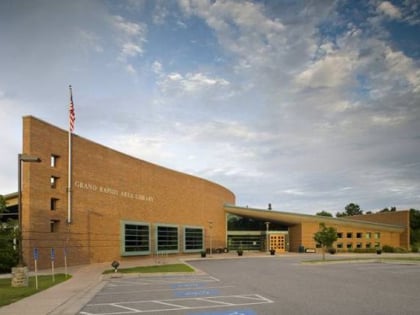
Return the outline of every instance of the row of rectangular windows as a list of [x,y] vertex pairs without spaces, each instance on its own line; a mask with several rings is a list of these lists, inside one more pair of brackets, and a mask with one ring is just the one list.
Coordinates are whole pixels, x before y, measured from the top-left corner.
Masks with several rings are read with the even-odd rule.
[[[353,243],[346,243],[346,247],[347,249],[351,249],[355,247],[354,246]],[[366,249],[373,248],[372,245],[372,243],[366,243],[365,246]],[[380,243],[378,242],[376,242],[373,244],[374,248],[378,248],[380,247]],[[354,248],[363,248],[363,244],[361,243],[356,243],[356,247]],[[337,248],[344,248],[344,244],[342,243],[337,243]]]
[[[123,254],[129,255],[146,254],[150,253],[151,249],[151,235],[150,224],[123,223],[123,227],[122,231],[123,235],[123,249],[122,247]],[[177,226],[158,226],[156,228],[156,242],[155,246],[157,252],[179,252],[179,230]],[[204,229],[202,228],[184,227],[183,231],[184,233],[184,251],[201,251],[204,247]]]
[[[337,238],[345,238],[342,236],[346,235],[346,238],[353,238],[354,234],[357,236],[355,237],[359,239],[363,238],[363,233],[359,232],[355,233],[351,232],[344,233],[342,232],[338,232],[337,234]],[[375,239],[379,239],[380,237],[380,233],[378,232],[373,233],[369,232],[365,233],[365,239],[370,239],[372,238],[372,234]]]

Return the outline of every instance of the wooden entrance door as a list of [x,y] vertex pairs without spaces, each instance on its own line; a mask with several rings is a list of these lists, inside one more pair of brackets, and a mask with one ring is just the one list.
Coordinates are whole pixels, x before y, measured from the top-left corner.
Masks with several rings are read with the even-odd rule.
[[286,248],[286,239],[285,234],[270,234],[270,238],[269,236],[270,242],[270,249],[275,249],[276,252],[285,252]]

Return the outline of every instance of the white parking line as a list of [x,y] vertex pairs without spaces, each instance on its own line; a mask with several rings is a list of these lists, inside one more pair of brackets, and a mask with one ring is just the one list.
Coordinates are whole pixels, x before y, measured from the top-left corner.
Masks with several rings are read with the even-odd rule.
[[132,278],[120,280],[111,280],[107,286],[110,287],[136,286],[143,286],[159,284],[167,284],[186,283],[190,283],[201,282],[205,283],[210,282],[220,282],[220,280],[214,277],[210,276],[199,276],[197,277],[191,276],[187,277],[170,277],[166,278],[162,277],[144,277]]
[[[273,303],[273,301],[257,294],[248,294],[246,295],[235,295],[217,296],[194,298],[175,299],[157,300],[146,300],[115,303],[111,303],[89,304],[84,307],[88,310],[78,313],[81,315],[108,315],[127,314],[146,313],[167,311],[186,310],[235,306],[240,306],[262,304]],[[105,307],[107,306],[124,309],[128,311],[123,311],[103,312]],[[164,308],[159,308],[159,305],[169,306]],[[195,306],[192,302],[198,302]],[[98,312],[94,312],[96,308]]]

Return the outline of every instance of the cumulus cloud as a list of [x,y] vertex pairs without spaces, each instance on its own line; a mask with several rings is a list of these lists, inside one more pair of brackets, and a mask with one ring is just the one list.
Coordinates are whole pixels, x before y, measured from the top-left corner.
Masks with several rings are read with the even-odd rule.
[[330,88],[344,85],[348,82],[352,73],[352,61],[350,56],[342,55],[329,55],[324,58],[319,60],[312,64],[302,72],[297,75],[296,80],[298,86],[315,88],[326,87]]
[[402,15],[401,12],[398,7],[394,6],[391,2],[387,1],[382,1],[378,6],[378,11],[383,14],[392,19],[400,19]]
[[[398,21],[398,26],[417,25],[419,18],[417,1],[406,0],[397,4],[389,2],[293,1],[169,1],[89,2],[75,0],[70,2],[55,2],[47,7],[34,5],[24,15],[17,4],[13,20],[8,18],[10,10],[0,10],[0,36],[13,44],[0,47],[0,103],[9,112],[1,117],[5,127],[20,126],[20,115],[29,113],[61,126],[67,125],[67,85],[73,83],[78,119],[76,129],[83,136],[134,156],[209,179],[226,186],[238,195],[238,204],[265,207],[270,201],[275,209],[311,212],[334,209],[349,202],[359,203],[365,210],[375,205],[394,206],[392,198],[411,206],[419,200],[418,123],[420,115],[419,62],[415,50],[407,51],[417,41],[395,41],[395,35],[389,29],[391,20]],[[21,129],[2,135],[2,144],[18,143]],[[15,2],[0,2],[1,9]],[[16,155],[11,154],[9,160],[14,162]],[[71,11],[72,20],[66,19]]]

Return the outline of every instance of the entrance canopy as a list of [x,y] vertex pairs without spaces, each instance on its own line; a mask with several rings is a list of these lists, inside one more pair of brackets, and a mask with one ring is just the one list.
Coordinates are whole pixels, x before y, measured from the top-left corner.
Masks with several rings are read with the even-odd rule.
[[322,216],[284,212],[272,210],[259,209],[244,207],[240,207],[228,204],[225,204],[224,208],[226,213],[232,214],[253,219],[279,223],[284,225],[291,226],[299,225],[303,223],[320,223],[322,222],[328,225],[340,225],[378,229],[393,232],[403,232],[406,227],[399,225],[395,225],[380,223],[355,220],[346,217],[342,218],[337,218]]

